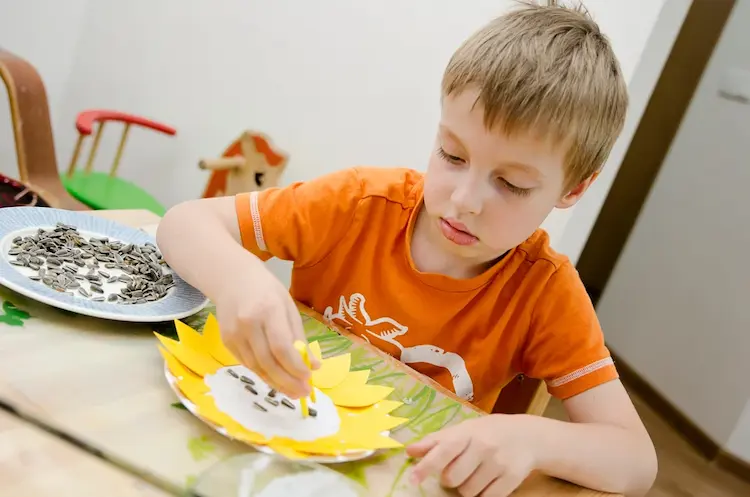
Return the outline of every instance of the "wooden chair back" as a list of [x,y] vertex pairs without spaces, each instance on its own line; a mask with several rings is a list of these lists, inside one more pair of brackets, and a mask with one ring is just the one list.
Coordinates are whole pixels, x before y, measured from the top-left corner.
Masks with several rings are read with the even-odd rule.
[[50,206],[73,210],[88,210],[88,207],[74,199],[64,188],[60,179],[55,154],[55,150],[46,91],[40,76],[32,65],[20,57],[0,48],[0,78],[7,87],[20,181],[27,185],[46,199]]
[[524,413],[534,415],[542,416],[548,406],[551,396],[547,391],[545,383],[539,380],[534,379],[519,375],[510,382],[501,392],[496,402],[492,412],[506,414],[520,414]]

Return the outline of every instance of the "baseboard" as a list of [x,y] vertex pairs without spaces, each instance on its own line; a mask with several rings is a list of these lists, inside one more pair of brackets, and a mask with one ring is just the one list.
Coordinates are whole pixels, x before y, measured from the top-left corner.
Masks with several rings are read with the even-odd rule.
[[714,464],[742,479],[750,482],[750,463],[743,460],[732,454],[725,451],[706,433],[654,388],[631,367],[613,352],[612,356],[614,360],[622,382],[626,385],[628,389],[637,395],[664,420],[669,424],[692,446]]
[[673,427],[676,431],[709,460],[714,461],[722,449],[714,440],[654,388],[623,360],[614,353],[611,353],[622,381],[632,391],[640,397],[663,419]]
[[746,481],[750,482],[750,464],[734,455],[723,450],[720,450],[714,462],[718,466]]

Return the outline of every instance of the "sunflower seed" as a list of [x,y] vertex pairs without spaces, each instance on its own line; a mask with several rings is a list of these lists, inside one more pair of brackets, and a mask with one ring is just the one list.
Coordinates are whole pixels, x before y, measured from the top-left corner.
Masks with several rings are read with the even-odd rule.
[[104,291],[102,287],[96,284],[92,283],[90,285],[90,290],[93,292],[100,293],[104,293]]
[[252,379],[244,375],[240,377],[240,380],[244,383],[250,384],[251,385],[255,385],[255,383]]
[[249,391],[255,395],[258,395],[258,393],[256,389],[253,386],[249,385],[245,385],[245,389]]
[[287,398],[283,398],[281,401],[281,402],[284,406],[289,408],[291,409],[295,409],[295,406]]
[[268,393],[268,397],[274,398],[276,395],[277,391],[275,389],[271,389]]
[[24,262],[17,260],[12,260],[9,262],[13,265],[17,266],[21,266],[22,267],[26,265]]
[[310,407],[308,408],[308,412],[311,417],[315,417],[317,416],[317,412],[314,408]]
[[118,295],[113,293],[108,296],[107,299],[108,302],[116,302],[118,299]]
[[257,402],[254,402],[254,406],[258,409],[264,412],[267,412],[267,409],[263,406]]
[[279,406],[279,401],[270,397],[266,397],[264,400],[268,403],[274,406]]
[[82,296],[86,297],[90,297],[92,295],[82,287],[80,287],[79,286],[78,291]]
[[236,372],[231,369],[228,369],[227,371],[229,375],[237,379],[239,378],[239,376]]
[[93,297],[91,300],[95,302],[103,302],[105,301],[105,297],[101,296],[95,296],[97,297]]

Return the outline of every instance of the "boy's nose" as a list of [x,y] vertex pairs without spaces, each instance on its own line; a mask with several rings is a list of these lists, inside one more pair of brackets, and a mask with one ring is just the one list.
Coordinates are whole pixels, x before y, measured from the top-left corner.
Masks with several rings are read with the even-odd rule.
[[457,187],[452,193],[451,200],[456,209],[458,214],[472,214],[476,215],[481,212],[483,202],[482,195],[477,186],[469,182],[465,182]]

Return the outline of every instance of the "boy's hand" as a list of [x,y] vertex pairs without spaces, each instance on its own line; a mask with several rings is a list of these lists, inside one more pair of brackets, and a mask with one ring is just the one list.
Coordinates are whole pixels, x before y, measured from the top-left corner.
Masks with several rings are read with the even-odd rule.
[[[293,344],[296,339],[307,343],[299,313],[288,291],[271,273],[265,274],[256,271],[250,275],[239,271],[227,281],[220,295],[216,298],[217,318],[219,322],[223,342],[237,359],[260,376],[272,387],[293,398],[310,395],[309,379],[311,374]],[[310,354],[312,368],[318,368],[318,361]]]
[[525,416],[492,415],[470,420],[428,436],[407,448],[407,452],[411,457],[423,458],[413,469],[412,480],[416,485],[430,475],[439,474],[443,486],[457,489],[461,497],[504,497],[510,495],[536,467],[536,459],[533,426],[525,427],[532,420]]

